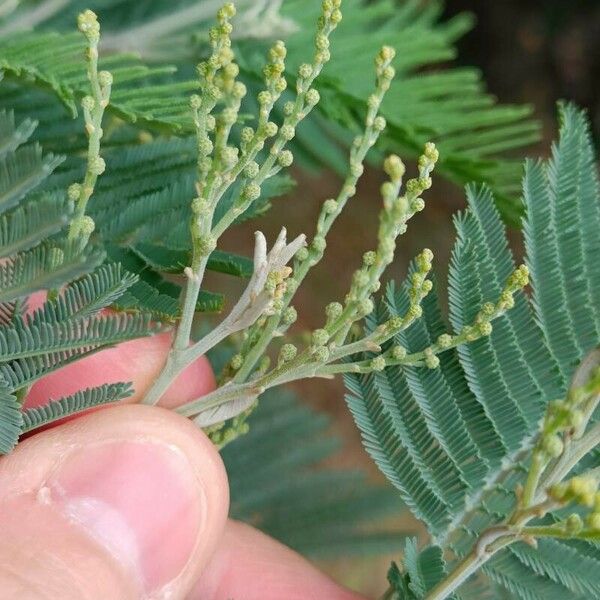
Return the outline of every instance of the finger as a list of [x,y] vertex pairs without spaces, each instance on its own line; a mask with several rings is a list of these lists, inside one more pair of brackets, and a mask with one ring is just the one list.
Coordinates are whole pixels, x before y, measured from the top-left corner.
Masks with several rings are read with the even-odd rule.
[[25,441],[0,462],[0,592],[1,598],[80,600],[184,599],[213,552],[222,533],[228,508],[228,496],[226,476],[220,457],[208,439],[189,421],[163,409],[143,406],[120,406],[106,409],[37,435]]
[[188,596],[188,600],[228,600],[232,598],[239,600],[361,600],[362,597],[337,585],[295,552],[250,526],[231,520],[227,524],[224,535],[213,557],[202,574],[192,593]]
[[[171,345],[172,335],[169,331],[155,336],[128,341],[113,348],[109,348],[70,364],[38,380],[32,387],[24,403],[25,409],[47,404],[49,400],[72,394],[79,390],[104,384],[131,381],[135,392],[126,402],[132,403],[139,402],[145,394],[162,369]],[[202,357],[186,368],[173,382],[161,400],[161,406],[170,407],[176,406],[202,396],[214,389],[216,384],[213,372],[207,359]]]
[[[72,394],[82,389],[101,385],[107,383],[132,382],[135,393],[124,402],[135,403],[140,401],[162,369],[172,342],[172,331],[150,337],[132,340],[89,356],[49,374],[34,384],[24,402],[25,409],[46,405],[50,399],[55,399]],[[205,395],[216,387],[215,377],[209,362],[205,357],[201,357],[185,369],[173,382],[161,399],[160,405],[171,408]],[[42,307],[48,294],[44,291],[33,293],[28,299],[28,313]]]

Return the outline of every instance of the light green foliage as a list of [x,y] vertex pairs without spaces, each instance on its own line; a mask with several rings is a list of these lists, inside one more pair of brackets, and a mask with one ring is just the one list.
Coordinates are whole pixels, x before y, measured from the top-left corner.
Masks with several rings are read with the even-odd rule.
[[[569,105],[560,107],[561,135],[549,162],[528,163],[524,183],[526,260],[531,272],[531,299],[519,292],[507,304],[513,308],[495,320],[490,334],[439,354],[440,369],[389,367],[385,371],[364,375],[347,375],[348,402],[370,453],[414,513],[426,523],[433,538],[452,560],[467,554],[481,533],[515,508],[514,491],[523,478],[547,403],[565,396],[568,385],[583,357],[600,343],[597,326],[600,309],[596,297],[600,276],[590,258],[598,248],[599,182],[586,117]],[[502,296],[502,287],[515,266],[490,191],[473,187],[467,189],[468,209],[455,220],[457,235],[449,275],[450,320],[456,332],[480,317],[484,303]],[[484,568],[488,576],[518,598],[581,598],[597,594],[597,577],[579,568],[575,542],[541,539],[537,551],[518,544],[494,556]],[[580,394],[564,410],[586,410],[564,422],[560,406],[546,417],[544,432],[533,454],[532,470],[559,460],[564,448],[559,433],[576,427],[574,437],[580,436],[597,403]],[[437,301],[432,293],[423,301],[423,318],[393,340],[413,353],[446,330]],[[400,287],[390,286],[384,301],[369,321],[369,330],[406,311],[410,279]],[[539,477],[535,474],[522,492],[522,507],[532,503]],[[589,569],[596,569],[600,556],[590,544],[585,551]],[[571,530],[585,532],[572,518]],[[462,589],[465,598],[471,597],[468,585]],[[585,442],[574,442],[574,451]]]

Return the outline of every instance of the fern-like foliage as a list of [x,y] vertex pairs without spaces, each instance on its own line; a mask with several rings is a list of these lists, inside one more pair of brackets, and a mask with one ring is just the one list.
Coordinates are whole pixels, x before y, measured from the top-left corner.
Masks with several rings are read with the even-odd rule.
[[[48,373],[91,353],[123,341],[150,334],[158,328],[150,322],[150,314],[102,314],[98,312],[117,301],[139,278],[126,272],[120,264],[104,264],[106,253],[100,244],[93,243],[84,248],[69,240],[64,231],[72,216],[73,208],[62,186],[49,184],[51,174],[65,158],[43,153],[39,144],[28,141],[37,123],[27,120],[17,125],[13,112],[0,112],[0,274],[0,453],[8,452],[15,444],[21,432],[85,408],[116,400],[129,394],[126,384],[83,391],[26,417],[21,413],[21,401],[29,386]],[[35,293],[45,294],[45,290],[56,290],[37,310],[27,311],[28,296]]]
[[[440,354],[439,369],[389,367],[380,373],[347,376],[348,404],[363,435],[364,445],[415,515],[426,524],[432,537],[450,559],[466,554],[481,532],[509,512],[514,505],[514,490],[524,473],[520,463],[526,459],[547,402],[564,396],[569,382],[584,355],[600,343],[598,288],[600,281],[598,254],[600,246],[600,192],[586,115],[570,105],[560,107],[561,135],[548,162],[528,162],[523,184],[526,261],[532,271],[532,296],[517,295],[514,307],[495,323],[491,335]],[[467,188],[468,209],[455,219],[457,234],[449,274],[449,318],[455,331],[472,322],[482,304],[497,297],[514,263],[491,192],[485,187]],[[537,551],[519,544],[498,554],[484,567],[490,591],[497,584],[502,590],[497,597],[560,599],[597,597],[600,554],[595,546],[581,542],[541,540]],[[395,340],[410,352],[418,351],[445,331],[444,319],[434,294],[423,303],[423,318]],[[403,314],[408,305],[407,284],[390,287],[377,313],[369,322],[370,329],[394,315]],[[460,589],[463,598],[481,598],[477,581]]]
[[119,383],[115,384],[107,384],[94,388],[89,388],[57,400],[52,400],[42,407],[26,409],[22,413],[22,433],[28,432],[56,421],[79,413],[92,408],[121,400],[131,396],[133,389],[129,384]]
[[14,446],[21,432],[23,421],[21,407],[19,402],[8,384],[4,379],[0,379],[0,455],[9,452]]
[[[370,59],[383,43],[398,48],[397,70],[400,78],[382,108],[390,126],[384,142],[390,149],[415,156],[426,141],[436,141],[444,158],[440,167],[450,178],[461,183],[474,180],[490,182],[506,217],[517,220],[515,202],[521,162],[501,157],[505,151],[521,148],[539,138],[539,125],[530,119],[531,107],[498,105],[486,92],[479,71],[470,68],[436,69],[437,65],[456,57],[455,41],[471,27],[472,17],[463,14],[447,22],[439,21],[443,5],[440,1],[424,3],[413,0],[347,0],[344,7],[344,23],[336,34],[335,51],[322,91],[322,109],[297,132],[296,154],[314,167],[326,164],[343,170],[346,164],[335,140],[346,137],[341,127],[358,127],[371,86],[364,74],[370,70]],[[129,0],[85,3],[75,0],[62,4],[58,13],[49,6],[44,19],[26,6],[6,18],[0,32],[15,32],[0,44],[1,65],[11,77],[31,80],[54,91],[74,112],[77,98],[87,90],[84,68],[77,62],[81,42],[76,36],[48,33],[43,39],[23,31],[32,26],[70,31],[75,15],[85,7],[98,11],[106,30],[105,43],[114,54],[105,63],[115,75],[115,90],[108,109],[123,119],[146,127],[181,132],[190,131],[191,123],[186,108],[188,94],[195,84],[163,64],[177,62],[205,52],[207,31],[218,3],[198,3],[193,0],[178,1],[176,8],[163,0],[143,3],[143,8],[133,8]],[[242,66],[249,77],[260,76],[263,49],[260,39],[284,38],[291,51],[290,74],[294,73],[304,49],[312,45],[313,25],[319,15],[319,2],[308,3],[303,0],[287,0],[280,2],[243,0],[238,3],[241,53],[246,57]],[[133,50],[156,62],[151,68],[125,54]],[[141,91],[141,81],[153,84]]]
[[[84,63],[81,58],[85,48],[85,41],[80,34],[60,34],[54,33],[42,34],[36,33],[17,33],[0,39],[0,68],[6,76],[26,79],[43,87],[51,89],[69,109],[73,115],[77,114],[78,99],[88,92],[89,86]],[[193,81],[163,83],[158,80],[173,72],[173,67],[150,68],[128,55],[116,55],[105,60],[101,65],[110,69],[115,78],[116,88],[108,108],[121,118],[134,122],[140,122],[147,126],[172,130],[190,129],[191,125],[189,115],[187,97],[198,85]],[[144,93],[135,93],[144,84]]]
[[315,467],[339,449],[340,440],[327,432],[332,420],[302,405],[292,393],[279,390],[267,393],[249,420],[250,431],[224,448],[221,453],[227,469],[231,492],[231,513],[234,517],[251,523],[305,555],[317,558],[396,552],[404,539],[404,532],[382,527],[382,520],[400,512],[402,505],[391,487],[371,484],[362,471]]

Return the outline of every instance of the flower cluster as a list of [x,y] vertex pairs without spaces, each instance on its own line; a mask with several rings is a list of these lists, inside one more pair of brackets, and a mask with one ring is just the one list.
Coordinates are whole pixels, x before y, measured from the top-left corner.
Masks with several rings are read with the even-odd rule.
[[87,169],[82,183],[73,183],[68,190],[68,198],[75,203],[75,214],[71,222],[68,237],[82,248],[86,245],[95,228],[94,220],[85,213],[88,201],[93,193],[97,179],[105,170],[105,161],[100,155],[100,145],[103,135],[102,122],[105,110],[109,103],[113,78],[111,73],[107,71],[98,71],[98,45],[100,37],[100,27],[96,14],[90,10],[86,10],[78,16],[78,27],[81,33],[85,36],[88,43],[86,54],[88,77],[92,93],[83,97],[82,104],[85,126],[85,131],[88,137]]

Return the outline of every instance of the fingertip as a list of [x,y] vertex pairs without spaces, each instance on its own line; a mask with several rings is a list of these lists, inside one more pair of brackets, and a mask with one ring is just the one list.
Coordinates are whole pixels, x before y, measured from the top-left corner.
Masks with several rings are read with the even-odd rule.
[[[144,596],[164,590],[176,597],[184,597],[215,548],[223,530],[228,508],[228,490],[225,470],[217,451],[205,435],[188,420],[164,409],[136,405],[111,408],[82,418],[43,433],[26,441],[0,463],[0,487],[3,491],[2,500],[23,511],[28,506],[36,508],[32,512],[63,523],[63,530],[52,539],[39,540],[40,550],[59,557],[66,547],[94,541],[97,553],[132,577],[120,577],[121,581],[137,580]],[[37,525],[22,514],[26,526],[20,529],[10,528],[11,536],[6,536],[3,543],[19,545],[19,538]],[[0,527],[4,531],[3,521],[8,513],[0,510]],[[12,513],[11,520],[20,519]]]
[[226,600],[230,598],[242,598],[246,600],[320,600],[364,600],[361,596],[335,583],[297,553],[254,528],[240,522],[229,520],[220,543],[212,559],[208,564],[187,600]]

